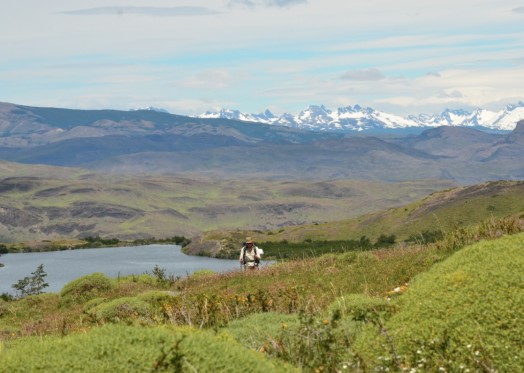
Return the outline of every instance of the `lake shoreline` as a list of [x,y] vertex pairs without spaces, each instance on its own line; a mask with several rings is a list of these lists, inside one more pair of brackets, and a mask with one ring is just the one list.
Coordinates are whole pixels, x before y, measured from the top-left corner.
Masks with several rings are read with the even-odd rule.
[[0,269],[0,294],[4,292],[13,293],[11,285],[31,274],[42,263],[47,276],[45,281],[49,283],[48,292],[59,292],[65,284],[82,276],[96,272],[101,272],[109,277],[116,278],[120,276],[137,275],[151,273],[156,266],[165,269],[166,273],[176,276],[186,276],[197,270],[208,269],[217,272],[223,272],[238,269],[238,261],[195,256],[190,256],[182,252],[180,245],[155,244],[151,245],[140,245],[121,247],[100,247],[83,250],[67,250],[47,252],[11,253],[1,256],[0,260],[5,266]]

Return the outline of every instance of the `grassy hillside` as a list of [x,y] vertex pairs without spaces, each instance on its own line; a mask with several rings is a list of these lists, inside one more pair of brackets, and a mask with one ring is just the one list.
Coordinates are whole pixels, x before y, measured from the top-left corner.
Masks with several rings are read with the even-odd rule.
[[[521,323],[524,318],[524,284],[520,269],[524,268],[524,234],[493,241],[484,241],[461,250],[443,263],[436,265],[427,272],[415,278],[409,291],[398,301],[399,311],[385,325],[395,343],[396,350],[404,364],[418,367],[422,364],[421,370],[442,367],[447,371],[459,371],[469,366],[481,371],[493,371],[516,372],[524,369],[524,328]],[[363,344],[368,345],[369,341],[364,339]]]
[[279,230],[271,232],[267,237],[261,237],[260,240],[277,240],[286,239],[291,241],[302,240],[309,238],[317,240],[326,239],[358,239],[362,234],[375,239],[381,234],[394,234],[401,240],[407,239],[411,235],[426,231],[440,230],[446,233],[460,227],[475,224],[489,217],[500,217],[517,213],[524,212],[524,181],[499,181],[461,187],[436,192],[422,199],[404,206],[393,208],[347,220],[294,227],[288,227],[283,231]]
[[497,218],[515,214],[519,215],[524,214],[524,181],[498,181],[437,191],[421,199],[402,206],[359,216],[355,218],[283,227],[268,231],[233,230],[235,231],[216,230],[205,232],[199,240],[194,240],[190,246],[184,249],[196,255],[201,252],[218,253],[225,256],[238,254],[240,244],[246,236],[251,236],[263,247],[268,248],[267,254],[280,256],[295,250],[305,249],[318,252],[344,251],[358,248],[369,249],[369,246],[362,247],[359,243],[364,235],[373,245],[381,235],[395,237],[396,242],[408,240],[421,243],[428,242],[458,228],[474,225],[488,218]]
[[[524,362],[521,343],[524,331],[521,321],[524,307],[522,275],[520,269],[523,265],[524,219],[489,219],[479,225],[450,232],[435,244],[406,246],[360,253],[351,252],[282,263],[251,273],[233,272],[225,274],[198,273],[183,279],[171,280],[147,275],[110,279],[98,274],[83,277],[69,284],[58,294],[47,294],[0,302],[0,372],[51,370],[74,371],[80,366],[92,371],[109,371],[119,364],[128,371],[222,371],[243,372],[247,370],[285,371],[294,368],[307,372],[362,371],[489,371],[510,372],[523,370]],[[247,361],[257,361],[256,367],[247,368]]]
[[394,206],[398,206],[422,197],[436,190],[451,187],[451,182],[426,180],[400,183],[387,183],[353,180],[321,181],[323,182],[239,179],[235,180],[219,180],[193,175],[183,177],[140,175],[131,176],[121,175],[95,174],[86,170],[23,165],[0,162],[0,205],[4,211],[0,216],[0,241],[6,242],[37,241],[93,236],[126,239],[154,237],[160,238],[171,237],[175,235],[192,236],[203,231],[241,228],[263,230],[289,225],[338,220]]

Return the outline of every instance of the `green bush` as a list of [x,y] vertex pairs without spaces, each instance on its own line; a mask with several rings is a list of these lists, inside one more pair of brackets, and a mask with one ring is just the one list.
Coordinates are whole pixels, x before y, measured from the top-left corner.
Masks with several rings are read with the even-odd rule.
[[112,288],[112,281],[102,273],[93,273],[93,274],[81,277],[65,285],[60,292],[61,300],[62,305],[78,304],[92,299]]
[[[524,265],[524,233],[492,241],[483,241],[459,251],[445,261],[436,265],[427,272],[415,278],[411,287],[397,302],[401,309],[385,324],[397,351],[402,366],[417,371],[485,371],[512,372],[522,371],[524,364],[524,352],[522,348],[524,337],[524,283],[521,278]],[[374,350],[372,358],[377,370],[395,368],[390,351],[379,348],[380,343],[367,334],[363,339],[367,339],[366,344]]]
[[94,318],[95,321],[103,323],[108,322],[125,322],[131,324],[136,322],[151,323],[154,319],[154,309],[146,302],[135,297],[122,297],[106,302],[101,303],[89,309],[87,313]]
[[43,372],[150,372],[154,371],[166,372],[292,372],[297,370],[291,366],[275,360],[268,359],[261,353],[249,350],[229,337],[208,332],[190,329],[175,329],[164,327],[134,327],[122,325],[107,325],[92,330],[85,334],[77,334],[64,337],[37,337],[25,338],[14,344],[6,344],[0,354],[0,372],[18,373]]
[[344,317],[348,318],[354,321],[359,322],[377,324],[389,318],[396,312],[398,308],[394,303],[382,298],[372,297],[362,294],[350,294],[350,295],[339,297],[330,305],[329,309],[331,313],[338,312]]
[[152,291],[148,291],[137,296],[137,298],[147,303],[156,308],[160,308],[166,305],[171,304],[176,301],[176,297],[175,293],[167,291],[158,291],[154,290]]
[[196,279],[209,276],[216,274],[216,272],[212,270],[206,269],[202,269],[200,270],[194,271],[191,275],[192,278]]
[[107,298],[99,297],[101,298],[95,298],[88,301],[84,304],[83,308],[83,312],[85,313],[89,313],[90,310],[95,307],[105,302],[107,302]]
[[299,324],[299,320],[297,314],[281,314],[273,312],[265,312],[263,313],[255,313],[229,323],[223,330],[232,335],[236,340],[240,342],[245,346],[257,350],[261,349],[268,340],[276,339],[283,328],[294,328]]
[[346,362],[350,345],[350,341],[343,329],[339,327],[340,313],[334,312],[330,318],[319,318],[310,314],[302,313],[299,314],[299,324],[290,328],[286,325],[282,325],[282,329],[278,336],[269,339],[263,348],[270,355],[289,362],[307,372],[338,372],[349,367]]

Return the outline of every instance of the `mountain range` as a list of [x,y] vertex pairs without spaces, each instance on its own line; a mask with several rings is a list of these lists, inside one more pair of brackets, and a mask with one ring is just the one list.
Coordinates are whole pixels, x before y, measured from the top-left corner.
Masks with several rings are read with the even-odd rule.
[[277,117],[268,110],[258,114],[248,114],[235,110],[223,109],[216,112],[207,112],[197,117],[202,118],[219,118],[262,123],[318,131],[328,131],[351,132],[355,131],[376,132],[392,130],[409,129],[414,130],[442,126],[472,127],[490,131],[510,131],[514,129],[517,122],[524,119],[524,101],[514,105],[509,105],[499,111],[492,111],[484,109],[477,109],[471,112],[460,109],[456,110],[447,109],[440,114],[430,115],[426,114],[412,115],[405,117],[387,113],[370,108],[357,105],[338,108],[335,112],[322,105],[311,105],[296,115],[286,113]]
[[[455,126],[423,127],[416,133],[370,134],[364,131],[314,131],[277,125],[217,118],[199,118],[176,115],[149,109],[130,111],[106,110],[80,110],[34,107],[12,104],[0,103],[0,160],[22,163],[86,168],[97,171],[120,173],[176,174],[199,173],[219,178],[278,179],[360,179],[392,182],[420,179],[444,179],[464,183],[471,183],[503,179],[524,179],[524,120],[514,124],[513,131],[491,133],[471,127]],[[517,106],[507,112],[518,113],[524,106]]]

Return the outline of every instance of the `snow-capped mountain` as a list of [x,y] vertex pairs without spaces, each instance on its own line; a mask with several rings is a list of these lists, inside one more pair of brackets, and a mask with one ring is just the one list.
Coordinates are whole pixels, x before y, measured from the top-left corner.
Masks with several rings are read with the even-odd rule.
[[207,112],[198,117],[203,118],[222,118],[270,124],[319,131],[361,131],[434,127],[443,126],[454,126],[483,127],[490,130],[501,131],[510,131],[514,129],[518,121],[524,119],[524,101],[514,105],[509,105],[504,109],[498,112],[481,109],[470,112],[463,110],[446,110],[442,113],[434,115],[423,114],[404,117],[372,109],[368,107],[364,108],[358,105],[338,108],[335,112],[322,105],[311,105],[296,115],[286,113],[280,116],[276,116],[268,110],[259,114],[245,114],[237,110],[228,110],[224,109],[218,112]]
[[275,115],[268,110],[266,110],[262,113],[258,114],[244,114],[237,110],[222,109],[218,112],[213,112],[209,111],[197,117],[204,118],[218,118],[238,120],[245,121],[254,122],[258,122],[271,124],[278,119]]
[[170,112],[165,109],[151,106],[146,107],[133,109],[128,110],[131,111],[141,111],[139,110],[153,111],[163,113],[168,113]]

